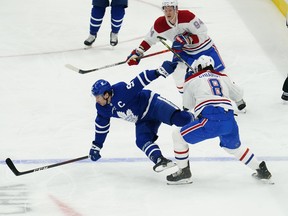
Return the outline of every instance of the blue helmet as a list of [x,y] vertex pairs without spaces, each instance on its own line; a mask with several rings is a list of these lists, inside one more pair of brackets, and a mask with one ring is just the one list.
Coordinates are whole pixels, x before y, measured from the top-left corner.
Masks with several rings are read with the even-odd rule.
[[109,82],[103,79],[101,79],[97,81],[93,84],[91,91],[94,96],[101,95],[102,95],[106,92],[108,91],[109,93],[112,89],[111,86]]

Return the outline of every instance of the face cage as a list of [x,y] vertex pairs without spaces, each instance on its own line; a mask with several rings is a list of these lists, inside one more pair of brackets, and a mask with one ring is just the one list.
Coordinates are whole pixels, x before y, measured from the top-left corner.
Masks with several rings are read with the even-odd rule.
[[174,10],[177,10],[178,8],[178,6],[168,5],[166,6],[162,6],[162,10],[164,11],[165,7],[173,7]]

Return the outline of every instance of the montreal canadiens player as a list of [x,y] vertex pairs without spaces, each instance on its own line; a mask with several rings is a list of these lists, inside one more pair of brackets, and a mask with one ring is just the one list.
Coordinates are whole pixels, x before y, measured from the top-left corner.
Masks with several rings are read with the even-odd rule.
[[[102,147],[110,128],[110,118],[120,118],[135,124],[136,140],[136,144],[139,149],[144,152],[149,159],[155,164],[153,170],[157,172],[161,172],[165,169],[175,166],[175,163],[163,156],[159,147],[155,142],[158,138],[157,134],[159,126],[163,123],[169,125],[184,126],[192,120],[192,114],[186,111],[182,111],[175,105],[171,102],[161,97],[160,95],[149,90],[144,90],[143,88],[160,76],[166,77],[173,72],[177,64],[167,61],[166,60],[158,70],[147,70],[142,72],[128,83],[122,82],[117,83],[111,86],[108,81],[101,79],[95,82],[95,83],[92,87],[92,93],[95,97],[97,114],[95,121],[95,138],[92,144],[89,154],[91,160],[96,161],[101,158],[100,151]],[[120,148],[119,146],[115,147]]]
[[[212,57],[215,63],[215,69],[218,71],[224,71],[225,66],[214,43],[207,33],[207,27],[195,14],[187,10],[178,10],[178,0],[162,0],[162,7],[165,16],[158,17],[154,23],[149,32],[140,44],[138,48],[134,49],[127,58],[127,65],[138,65],[143,54],[159,41],[158,36],[165,38],[173,43],[172,47],[181,57],[184,60],[190,65],[198,58],[202,55],[206,55]],[[172,75],[174,79],[177,88],[180,93],[183,93],[183,85],[187,66],[183,63],[174,55],[172,62],[179,62],[175,71]],[[245,109],[246,104],[242,98],[238,101],[235,101],[239,110]]]
[[243,97],[243,92],[238,86],[231,82],[227,75],[218,72],[214,70],[214,61],[211,57],[203,55],[191,65],[194,71],[187,73],[184,86],[183,101],[184,107],[191,110],[193,109],[194,113],[197,118],[193,121],[181,128],[177,128],[173,133],[174,152],[179,170],[167,177],[168,184],[172,184],[191,183],[191,173],[189,165],[189,148],[188,144],[195,144],[208,139],[219,137],[220,141],[220,147],[229,153],[256,172],[252,174],[255,178],[267,181],[271,178],[271,174],[268,170],[264,161],[260,163],[256,158],[254,154],[250,149],[241,144],[237,122],[234,117],[234,113],[231,99],[236,101]]

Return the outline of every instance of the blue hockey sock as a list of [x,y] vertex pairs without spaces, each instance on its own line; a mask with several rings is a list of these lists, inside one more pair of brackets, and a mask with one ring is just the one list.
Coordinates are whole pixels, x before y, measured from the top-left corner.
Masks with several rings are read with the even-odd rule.
[[111,29],[113,33],[118,33],[121,27],[125,13],[125,8],[122,6],[112,6],[111,9]]
[[93,6],[91,11],[90,26],[90,34],[92,35],[96,35],[100,28],[104,17],[106,8],[103,7]]

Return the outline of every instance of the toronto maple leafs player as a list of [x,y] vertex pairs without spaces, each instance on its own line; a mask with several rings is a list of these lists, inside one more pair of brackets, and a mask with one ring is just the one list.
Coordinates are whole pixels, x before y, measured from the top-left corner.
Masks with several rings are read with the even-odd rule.
[[168,184],[191,183],[191,173],[189,163],[189,148],[188,144],[195,144],[210,138],[220,137],[220,147],[230,154],[252,169],[257,172],[252,175],[259,179],[271,179],[271,174],[268,170],[264,161],[260,163],[256,158],[253,152],[248,148],[241,144],[237,122],[234,117],[234,112],[231,100],[239,100],[243,95],[242,91],[236,84],[231,82],[227,75],[218,72],[214,70],[214,62],[211,57],[203,55],[191,65],[195,73],[187,74],[185,81],[183,99],[184,107],[188,109],[194,110],[194,115],[198,118],[181,128],[177,128],[173,133],[174,152],[179,170],[167,177]]
[[[158,17],[154,23],[149,32],[141,43],[138,48],[134,49],[127,58],[127,65],[138,65],[143,54],[159,41],[158,36],[165,38],[173,43],[172,47],[180,56],[184,60],[190,65],[198,58],[202,55],[206,55],[212,57],[215,63],[215,69],[218,71],[223,71],[225,67],[224,63],[214,43],[207,33],[207,27],[200,18],[198,18],[195,14],[188,10],[178,10],[178,0],[162,0],[162,7],[165,16]],[[183,85],[187,66],[183,63],[174,54],[172,62],[179,62],[175,71],[172,75],[174,79],[177,88],[180,93],[183,93]],[[235,101],[239,110],[243,110],[246,106],[245,102],[242,98],[238,101]]]
[[168,61],[163,63],[159,69],[155,70],[147,70],[142,72],[128,83],[122,82],[117,83],[111,86],[108,81],[101,79],[95,82],[95,83],[92,87],[92,93],[96,99],[96,103],[97,115],[95,121],[95,138],[89,153],[91,160],[96,161],[101,158],[100,151],[102,147],[110,128],[110,118],[120,118],[135,124],[136,132],[136,144],[140,150],[144,152],[149,159],[155,164],[153,168],[154,171],[159,172],[176,165],[171,160],[167,159],[163,156],[159,147],[155,142],[158,138],[157,133],[159,126],[163,123],[170,125],[183,126],[191,121],[192,116],[190,112],[182,111],[171,102],[161,97],[160,95],[149,90],[144,90],[143,88],[160,76],[166,77],[173,72],[177,64]]
[[118,32],[120,31],[124,18],[125,14],[125,10],[128,6],[128,0],[92,0],[92,4],[93,6],[91,10],[90,25],[90,33],[88,37],[83,43],[87,46],[91,46],[95,41],[97,37],[97,34],[102,24],[103,20],[106,10],[107,7],[111,6],[111,24],[110,41],[110,45],[115,47],[118,43]]

